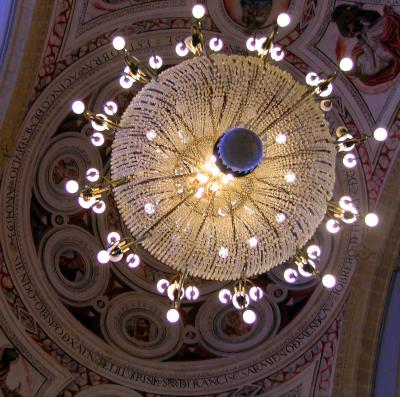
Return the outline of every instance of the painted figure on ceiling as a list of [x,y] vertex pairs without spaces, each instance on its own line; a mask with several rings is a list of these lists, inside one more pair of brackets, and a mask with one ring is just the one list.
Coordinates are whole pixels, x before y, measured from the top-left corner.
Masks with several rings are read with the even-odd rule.
[[77,282],[83,279],[86,269],[86,265],[84,259],[77,252],[73,251],[68,251],[60,255],[58,265],[63,276],[68,280],[72,282]]
[[382,16],[378,11],[370,9],[362,9],[359,5],[343,4],[336,7],[332,14],[332,19],[336,24],[342,38],[338,40],[336,47],[336,54],[339,59],[344,56],[348,56],[352,58],[355,64],[355,75],[365,86],[374,86],[386,83],[391,84],[400,71],[400,15],[396,13],[392,7],[384,6]]
[[10,370],[12,364],[15,363],[19,356],[17,350],[13,347],[5,347],[0,349],[0,389],[4,397],[23,397],[19,394],[20,384],[15,390],[11,390],[7,384],[7,380]]

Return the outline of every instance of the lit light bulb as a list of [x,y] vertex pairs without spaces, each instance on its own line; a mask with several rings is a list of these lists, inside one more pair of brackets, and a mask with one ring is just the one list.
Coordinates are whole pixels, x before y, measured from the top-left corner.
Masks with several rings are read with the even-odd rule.
[[116,103],[112,101],[107,101],[103,107],[103,109],[106,114],[111,116],[117,113],[118,109],[118,107]]
[[131,88],[135,80],[130,76],[126,75],[122,75],[120,79],[120,84],[122,88],[127,89]]
[[298,272],[295,269],[289,268],[284,271],[284,277],[285,281],[289,283],[293,283],[297,280],[298,276]]
[[179,311],[174,308],[170,309],[169,309],[167,313],[167,320],[171,323],[175,323],[179,320],[180,316]]
[[217,192],[219,190],[219,186],[217,182],[213,182],[210,187],[210,190],[213,192]]
[[266,55],[267,51],[268,50],[263,49],[263,46],[265,42],[267,39],[268,38],[264,36],[256,39],[255,48],[256,51],[261,55]]
[[294,172],[290,171],[286,173],[284,177],[285,181],[289,183],[293,183],[296,179],[296,176]]
[[278,133],[275,138],[275,142],[278,144],[285,144],[287,142],[287,138],[286,134],[282,133]]
[[229,303],[232,298],[232,296],[231,292],[227,289],[222,289],[219,293],[218,297],[220,302],[224,304],[225,304]]
[[[101,132],[107,129],[107,126],[105,122],[101,122],[99,123],[96,121],[92,120],[91,123],[92,127],[97,131]],[[96,114],[97,118],[100,120],[106,120],[106,117],[102,114]]]
[[210,162],[206,162],[204,165],[204,167],[207,171],[211,171],[213,164]]
[[78,199],[78,202],[81,207],[85,209],[89,209],[90,208],[95,204],[96,200],[94,198],[88,199],[90,200],[85,200],[84,198],[80,196]]
[[249,296],[246,294],[241,292],[237,292],[233,295],[232,302],[233,306],[238,309],[240,310],[249,306],[250,302]]
[[256,286],[254,286],[250,288],[249,293],[251,299],[256,302],[261,299],[262,299],[263,295],[263,292],[261,288]]
[[229,253],[229,251],[227,247],[223,247],[223,245],[219,250],[219,255],[222,259],[226,259],[228,257]]
[[73,194],[79,191],[79,185],[77,181],[73,180],[70,180],[66,183],[65,187],[68,193]]
[[106,251],[109,253],[110,257],[110,261],[115,262],[119,262],[123,257],[123,252],[118,248],[120,247],[111,247]]
[[153,129],[151,129],[146,132],[146,137],[149,141],[153,141],[157,136],[157,134],[155,130]]
[[164,279],[160,279],[157,283],[157,291],[161,293],[162,295],[165,292],[168,287],[169,287],[170,283],[168,280]]
[[114,245],[114,244],[118,243],[121,239],[120,234],[117,232],[110,232],[107,236],[107,240],[108,244]]
[[113,39],[112,44],[114,48],[115,49],[119,51],[124,49],[125,47],[125,42],[124,38],[120,36],[117,36]]
[[307,254],[310,259],[315,259],[319,258],[321,254],[321,250],[319,246],[317,245],[310,245],[307,249]]
[[255,38],[254,37],[250,37],[246,42],[246,47],[248,50],[248,51],[252,52],[256,50],[256,47],[257,43]]
[[158,69],[162,67],[163,61],[161,57],[157,55],[153,56],[152,55],[149,59],[149,63],[150,67],[157,70]]
[[99,201],[95,203],[92,207],[93,211],[98,214],[104,213],[105,209],[106,209],[106,205],[104,201],[100,200]]
[[86,172],[86,179],[91,182],[95,182],[99,179],[100,175],[99,170],[98,170],[95,168],[89,168]]
[[367,226],[371,227],[375,227],[379,223],[379,219],[377,215],[374,213],[368,213],[365,217],[365,222]]
[[213,176],[215,177],[219,175],[220,171],[219,167],[215,165],[214,165],[211,170],[212,177]]
[[192,14],[195,19],[199,19],[203,18],[206,12],[206,11],[205,7],[201,4],[197,4],[193,6],[192,10]]
[[346,72],[351,70],[354,67],[353,62],[351,58],[345,57],[340,60],[339,66],[341,70]]
[[306,81],[307,85],[313,86],[317,86],[319,84],[320,80],[317,74],[318,73],[313,72],[309,72],[306,76]]
[[253,324],[256,320],[256,314],[253,310],[249,309],[248,309],[244,311],[242,317],[243,315],[243,321],[248,324]]
[[332,83],[329,83],[326,89],[320,92],[319,95],[321,97],[325,97],[329,96],[332,92],[333,91],[333,87]]
[[327,99],[328,100],[322,100],[320,103],[320,107],[324,112],[328,112],[333,108],[333,104],[331,100]]
[[248,242],[249,244],[251,248],[252,248],[256,247],[258,243],[258,239],[254,236],[252,237],[248,240]]
[[280,46],[273,46],[273,47],[271,51],[271,58],[276,61],[278,62],[284,59],[285,53],[283,50]]
[[76,101],[74,101],[72,105],[72,111],[76,114],[82,114],[85,110],[85,106],[83,102],[78,100]]
[[196,286],[188,286],[185,293],[186,297],[189,301],[194,301],[198,299],[200,295],[199,290]]
[[205,184],[209,179],[210,178],[206,175],[202,173],[198,173],[196,176],[197,180],[202,184]]
[[286,215],[282,213],[277,213],[276,216],[276,221],[279,223],[283,223],[286,219]]
[[178,56],[182,57],[186,56],[189,52],[189,50],[185,45],[183,42],[180,42],[176,44],[175,50]]
[[343,163],[346,168],[354,168],[357,164],[356,156],[355,155],[351,153],[347,153],[343,158]]
[[110,258],[110,257],[109,253],[106,250],[102,250],[98,252],[97,257],[98,262],[102,264],[107,264],[109,262]]
[[130,253],[132,254],[127,255],[126,262],[129,268],[135,268],[139,266],[140,264],[140,257],[136,254]]
[[374,134],[373,132],[374,139],[378,141],[383,141],[387,139],[388,133],[386,129],[382,127],[378,127],[380,128],[375,129]]
[[[171,301],[174,301],[175,297],[174,291],[179,289],[179,286],[177,282],[175,282],[167,287],[167,294],[168,296]],[[182,299],[184,295],[185,291],[185,290],[182,286],[180,292],[181,292],[180,296],[180,299]]]
[[103,145],[105,141],[104,135],[99,132],[96,132],[92,134],[90,139],[92,144],[95,146],[99,146],[98,147]]
[[354,207],[353,206],[352,200],[350,196],[342,196],[339,201],[339,205],[342,209],[346,210],[350,210]]
[[215,52],[219,52],[223,47],[223,41],[219,38],[215,37],[210,39],[209,44],[210,49]]
[[336,220],[332,219],[329,219],[326,224],[326,228],[328,232],[334,234],[338,232],[339,232],[340,228],[339,224]]
[[329,274],[325,274],[322,278],[322,283],[325,287],[329,289],[333,288],[336,284],[336,279],[333,275]]
[[199,187],[201,188],[198,188],[195,194],[195,196],[197,199],[201,199],[203,197],[204,191],[205,191],[203,187]]
[[144,206],[144,211],[149,215],[151,215],[155,213],[155,206],[151,203],[146,203]]
[[213,154],[210,158],[210,162],[215,164],[217,160],[217,157],[214,155]]
[[289,15],[286,13],[282,13],[278,15],[277,20],[277,24],[281,27],[285,27],[289,25],[291,20]]

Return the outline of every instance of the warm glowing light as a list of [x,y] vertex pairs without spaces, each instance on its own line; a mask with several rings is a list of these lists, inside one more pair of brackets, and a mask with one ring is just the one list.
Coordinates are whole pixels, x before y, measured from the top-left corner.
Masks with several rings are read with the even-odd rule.
[[275,138],[275,142],[278,144],[285,144],[287,142],[287,138],[286,134],[282,133],[278,133]]
[[183,42],[180,42],[176,44],[175,50],[178,56],[182,57],[186,56],[189,52],[189,50],[185,45]]
[[[298,270],[300,274],[304,277],[311,277],[313,274],[309,272],[304,269],[304,263],[300,263],[298,266]],[[307,261],[309,265],[311,265],[314,270],[316,268],[315,263],[311,260],[310,259]]]
[[228,257],[229,253],[229,251],[227,247],[224,247],[222,246],[219,251],[219,256],[224,259],[226,259]]
[[116,103],[112,101],[107,101],[103,107],[103,109],[106,114],[111,116],[117,113],[118,109],[118,107]]
[[173,308],[174,309],[169,309],[167,313],[167,320],[171,323],[175,323],[179,320],[180,316],[179,311]]
[[334,276],[330,274],[327,274],[322,277],[322,283],[325,287],[329,289],[333,288],[336,284],[336,279]]
[[113,245],[117,243],[121,240],[120,234],[117,232],[110,232],[107,236],[107,242],[111,245]]
[[219,170],[218,166],[214,165],[211,170],[211,172],[212,176],[216,177],[217,176],[220,174],[220,168]]
[[246,46],[248,50],[248,51],[252,52],[256,50],[256,47],[257,43],[255,37],[250,37],[246,42]]
[[200,295],[199,290],[196,286],[188,286],[185,293],[186,297],[189,301],[193,301],[198,299]]
[[298,272],[295,269],[289,268],[284,271],[284,277],[285,281],[289,283],[293,283],[297,280],[298,276]]
[[86,179],[90,182],[95,182],[99,179],[100,175],[99,170],[98,170],[95,168],[89,168],[86,173]]
[[[107,126],[105,122],[101,121],[99,123],[96,121],[92,120],[91,123],[92,127],[97,131],[99,131],[101,132],[107,129]],[[96,114],[96,115],[99,120],[104,120],[106,119],[104,115],[102,114]]]
[[326,89],[320,92],[319,91],[319,96],[323,97],[327,97],[328,96],[332,93],[333,89],[333,87],[332,83],[329,83]]
[[256,320],[256,314],[253,310],[249,309],[248,309],[244,311],[242,317],[243,315],[243,321],[248,324],[253,324]]
[[388,133],[386,129],[382,127],[376,128],[373,134],[374,138],[378,141],[383,141],[387,139]]
[[258,239],[254,236],[252,237],[248,240],[248,242],[250,246],[251,247],[253,248],[257,246],[258,242]]
[[130,76],[126,75],[122,75],[120,79],[120,84],[122,88],[127,89],[131,88],[135,80]]
[[139,266],[140,264],[140,257],[136,254],[130,253],[132,254],[127,255],[126,262],[129,268],[135,268]]
[[106,205],[104,201],[100,200],[99,201],[95,203],[92,207],[93,211],[98,214],[104,213],[105,209],[106,209]]
[[229,303],[232,298],[232,296],[231,292],[227,289],[222,289],[219,293],[218,298],[219,296],[219,301],[224,304],[225,304]]
[[[178,291],[179,287],[178,283],[176,282],[175,282],[167,287],[167,294],[170,300],[173,301],[174,301],[176,292],[174,291]],[[182,287],[181,286],[180,293],[180,299],[182,299],[184,295],[185,291],[186,290]]]
[[256,286],[252,286],[249,291],[249,295],[252,300],[256,302],[261,299],[262,299],[263,295],[263,292],[261,288]]
[[149,58],[149,63],[150,67],[154,69],[158,69],[162,67],[163,62],[162,58],[158,55],[154,55]]
[[88,199],[90,200],[85,200],[81,195],[78,199],[78,202],[81,207],[85,209],[89,209],[90,208],[95,204],[96,200],[94,198]]
[[339,224],[336,220],[332,219],[329,219],[326,224],[326,227],[327,231],[333,234],[339,232],[340,228]]
[[125,42],[124,38],[120,36],[117,36],[113,39],[112,44],[114,48],[115,49],[119,51],[124,49],[125,47]]
[[209,44],[210,49],[215,52],[219,52],[223,47],[223,41],[219,38],[215,37],[210,39]]
[[277,215],[276,213],[276,219],[278,223],[283,223],[286,219],[286,215],[282,213],[278,213]]
[[351,58],[345,57],[340,60],[339,66],[341,70],[346,72],[351,70],[354,67],[353,62]]
[[317,74],[318,73],[313,72],[309,72],[306,76],[306,83],[311,86],[317,86],[319,84],[320,80]]
[[193,6],[192,10],[192,14],[195,19],[199,19],[203,18],[206,12],[206,11],[205,7],[201,4],[197,4]]
[[105,250],[102,250],[98,252],[97,259],[99,263],[104,264],[108,263],[110,259],[110,257],[109,253]]
[[379,220],[378,216],[374,213],[368,213],[365,217],[365,221],[366,225],[370,227],[374,227],[378,225],[379,221]]
[[219,190],[219,186],[218,183],[214,182],[213,182],[210,187],[210,190],[213,192],[217,192]]
[[291,171],[290,171],[286,173],[284,177],[286,182],[291,183],[293,183],[296,179],[296,174]]
[[205,184],[209,179],[210,178],[206,175],[202,173],[198,173],[196,176],[197,180],[202,184]]
[[164,279],[160,279],[157,283],[157,291],[161,293],[162,295],[165,292],[168,287],[169,287],[170,283],[168,280]]
[[282,13],[278,15],[277,20],[277,24],[281,27],[285,27],[289,25],[291,20],[290,16],[286,13]]
[[73,180],[70,180],[66,183],[65,187],[68,193],[73,194],[79,191],[79,185],[77,181]]
[[151,129],[146,132],[146,137],[149,141],[153,141],[157,136],[157,134],[155,130],[153,129]]
[[154,204],[150,203],[146,203],[144,206],[144,211],[149,215],[151,215],[155,213],[155,208]]
[[245,308],[250,304],[250,300],[248,295],[241,292],[237,292],[233,295],[232,302],[233,306],[239,310]]
[[307,249],[307,254],[310,259],[315,259],[319,258],[321,254],[321,250],[319,246],[315,245],[310,245]]
[[85,110],[85,106],[83,102],[78,100],[76,101],[74,101],[72,105],[72,111],[76,114],[82,114]]
[[281,47],[279,46],[273,46],[272,50],[271,51],[271,58],[274,60],[279,62],[280,61],[284,59],[285,53]]
[[195,194],[195,196],[197,199],[201,199],[203,197],[204,193],[204,191],[205,191],[203,187],[199,187],[201,188],[198,188]]
[[355,155],[351,153],[347,153],[343,158],[343,163],[346,168],[354,168],[357,164],[356,156]]
[[226,185],[233,181],[234,178],[232,174],[224,174],[224,175],[221,180],[222,184]]
[[104,135],[99,132],[96,132],[91,135],[91,143],[95,146],[101,146],[104,144],[105,140]]

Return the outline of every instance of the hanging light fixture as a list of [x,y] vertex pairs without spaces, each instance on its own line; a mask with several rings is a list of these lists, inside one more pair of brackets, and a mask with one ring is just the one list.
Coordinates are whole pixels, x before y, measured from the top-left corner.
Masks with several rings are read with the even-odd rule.
[[[176,323],[180,317],[179,310],[183,300],[190,302],[199,298],[200,290],[190,279],[194,277],[210,280],[230,280],[236,282],[231,289],[220,290],[219,299],[222,304],[230,303],[242,313],[243,320],[250,325],[256,320],[256,312],[250,308],[263,297],[263,291],[249,279],[254,276],[264,273],[285,262],[294,265],[285,269],[283,276],[288,283],[296,283],[300,277],[319,277],[326,288],[334,288],[336,281],[334,275],[320,273],[317,265],[322,252],[318,245],[309,243],[323,219],[327,217],[326,228],[331,233],[338,233],[341,228],[358,220],[359,214],[351,198],[345,195],[338,202],[332,199],[337,155],[342,158],[343,164],[350,168],[356,165],[355,147],[369,137],[365,135],[355,137],[346,127],[339,127],[333,139],[323,113],[332,109],[331,95],[336,74],[353,69],[351,58],[342,59],[338,70],[326,76],[320,73],[308,72],[305,86],[275,64],[284,58],[285,50],[274,42],[280,28],[286,28],[291,23],[289,14],[281,14],[267,36],[249,38],[246,43],[250,56],[216,54],[223,49],[223,40],[217,36],[210,39],[208,48],[202,32],[202,21],[206,14],[205,5],[197,4],[192,8],[193,24],[190,36],[177,43],[175,49],[178,56],[195,55],[191,59],[160,72],[164,60],[156,53],[151,56],[148,66],[128,51],[123,37],[115,37],[112,46],[122,54],[125,64],[120,81],[121,86],[127,89],[138,83],[145,85],[133,99],[120,120],[114,120],[119,110],[112,100],[105,103],[104,114],[87,111],[84,103],[79,100],[72,103],[72,110],[90,121],[94,130],[91,140],[94,145],[99,146],[112,139],[111,180],[101,178],[98,169],[89,169],[86,174],[88,183],[80,189],[77,181],[67,181],[66,188],[69,193],[77,195],[79,204],[100,214],[105,210],[105,196],[112,193],[122,218],[130,233],[126,238],[113,232],[108,235],[106,248],[99,251],[98,261],[103,264],[124,260],[133,269],[141,263],[135,249],[139,244],[155,257],[178,272],[172,280],[160,279],[157,283],[157,291],[168,296],[173,305],[166,315],[169,322]],[[373,227],[379,222],[377,216],[371,213],[365,216],[366,225]],[[374,131],[375,140],[381,141],[387,137],[387,131],[380,127]]]

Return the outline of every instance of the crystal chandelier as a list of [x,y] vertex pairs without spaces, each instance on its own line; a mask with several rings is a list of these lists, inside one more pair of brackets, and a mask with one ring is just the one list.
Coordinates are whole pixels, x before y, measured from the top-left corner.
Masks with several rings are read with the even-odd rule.
[[[349,195],[333,200],[336,158],[341,158],[345,167],[353,168],[357,163],[354,147],[369,136],[354,137],[344,126],[337,129],[335,139],[331,135],[324,114],[333,108],[329,98],[336,75],[350,70],[354,67],[350,58],[341,59],[338,70],[325,77],[312,71],[306,75],[306,86],[275,64],[284,58],[285,51],[273,42],[280,28],[290,25],[290,15],[280,13],[268,36],[251,37],[246,41],[249,56],[217,54],[224,46],[220,37],[212,37],[207,44],[201,28],[206,9],[201,3],[192,8],[193,24],[191,35],[175,46],[176,54],[183,58],[190,54],[195,56],[159,73],[164,60],[158,55],[152,55],[148,66],[128,51],[123,37],[114,37],[113,46],[123,56],[125,67],[119,83],[127,90],[136,82],[144,86],[133,99],[119,120],[113,119],[119,110],[113,101],[105,102],[103,115],[87,111],[83,101],[74,101],[72,110],[90,121],[94,130],[90,140],[96,147],[105,143],[105,135],[113,139],[111,159],[111,179],[101,176],[97,169],[91,168],[86,173],[86,186],[80,187],[77,181],[67,181],[66,190],[77,195],[80,206],[101,215],[106,209],[105,196],[112,193],[122,218],[130,233],[125,237],[112,230],[107,237],[107,247],[98,253],[98,262],[102,264],[124,261],[132,270],[141,264],[136,251],[139,244],[156,258],[176,271],[176,275],[172,280],[160,279],[156,287],[159,293],[167,295],[173,304],[166,317],[171,323],[179,321],[179,310],[182,300],[193,301],[201,294],[194,278],[235,282],[232,288],[220,290],[219,299],[224,305],[230,303],[242,312],[243,320],[251,325],[256,319],[256,313],[248,307],[263,298],[263,291],[249,279],[253,276],[264,273],[285,262],[293,264],[284,271],[284,279],[292,284],[300,277],[319,277],[326,288],[335,287],[335,276],[319,273],[317,263],[322,251],[312,240],[317,228],[325,218],[328,232],[337,233],[343,225],[354,223],[360,216]],[[376,226],[379,217],[370,212],[364,217],[367,226]],[[385,140],[388,131],[381,127],[374,131],[375,140]]]

